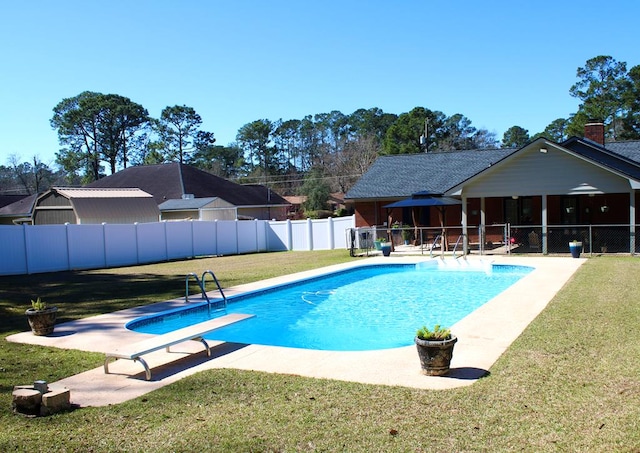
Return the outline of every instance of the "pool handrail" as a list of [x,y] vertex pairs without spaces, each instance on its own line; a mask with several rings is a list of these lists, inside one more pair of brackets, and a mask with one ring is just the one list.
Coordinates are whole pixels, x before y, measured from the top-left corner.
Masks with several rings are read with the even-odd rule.
[[[457,248],[460,242],[460,241],[463,237],[463,235],[460,235],[457,240],[454,246],[453,251],[453,258],[455,259],[459,258],[456,255]],[[466,260],[466,258],[463,253],[461,256],[465,258]]]
[[200,289],[203,296],[205,298],[208,300],[208,298],[205,292],[202,284],[198,276],[195,272],[191,272],[186,275],[185,282],[185,303],[188,302],[189,292],[189,278],[192,277],[194,278],[197,284]]
[[441,249],[442,247],[442,235],[440,234],[438,234],[434,239],[430,249],[430,258],[433,258],[433,252],[435,247],[438,240],[439,238],[441,241]]
[[[185,303],[189,302],[188,301],[189,291],[189,277],[193,277],[196,281],[201,292],[202,296],[207,302],[208,311],[209,317],[211,314],[211,302],[207,294],[201,281],[198,277],[196,273],[192,272],[186,275],[185,286],[186,286],[185,291]],[[226,309],[226,304],[225,307]]]
[[[211,275],[223,300],[223,306],[225,310],[227,307],[227,299],[217,278],[212,270],[207,270],[203,272],[201,279],[201,287],[203,292],[206,296],[206,276],[207,274]],[[207,300],[210,304],[208,297],[207,296]]]

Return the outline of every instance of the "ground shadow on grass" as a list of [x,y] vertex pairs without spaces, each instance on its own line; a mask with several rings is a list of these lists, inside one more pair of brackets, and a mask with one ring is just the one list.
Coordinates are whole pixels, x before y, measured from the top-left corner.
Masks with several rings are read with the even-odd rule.
[[56,323],[62,323],[81,318],[180,297],[184,297],[185,290],[184,275],[127,274],[95,273],[85,271],[50,273],[0,277],[0,334],[29,329],[23,312],[30,307],[30,300],[40,297],[51,305],[57,306],[59,310]]
[[456,368],[451,368],[445,377],[462,380],[475,380],[486,377],[490,375],[489,371],[484,369],[472,367],[460,367]]
[[[239,343],[221,343],[223,344],[211,347],[211,357],[207,356],[206,351],[202,351],[186,355],[182,355],[179,346],[172,348],[172,352],[176,353],[177,359],[167,363],[150,368],[152,381],[160,381],[176,374],[193,368],[216,358],[219,358],[242,349],[250,345]],[[140,365],[140,372],[129,376],[132,379],[146,380],[146,375],[141,363]],[[120,374],[113,371],[114,366],[110,366],[109,374]]]

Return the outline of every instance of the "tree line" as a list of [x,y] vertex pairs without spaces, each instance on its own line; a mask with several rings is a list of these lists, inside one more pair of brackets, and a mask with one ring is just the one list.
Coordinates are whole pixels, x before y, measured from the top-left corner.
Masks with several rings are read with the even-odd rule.
[[[587,60],[585,66],[577,69],[577,81],[569,90],[570,95],[580,100],[578,111],[567,118],[556,118],[542,131],[533,135],[518,125],[508,128],[500,142],[494,133],[473,127],[471,120],[459,113],[449,116],[439,111],[418,107],[401,114],[388,113],[379,108],[359,109],[350,114],[335,111],[306,116],[301,119],[277,120],[259,119],[243,125],[238,131],[234,142],[224,146],[217,145],[214,132],[201,130],[202,119],[192,107],[175,105],[164,108],[158,118],[152,118],[144,107],[123,96],[85,91],[72,98],[64,99],[54,107],[50,125],[57,131],[61,147],[55,159],[68,181],[91,181],[128,166],[173,162],[187,163],[223,177],[241,182],[263,182],[284,195],[305,193],[320,198],[328,191],[347,191],[379,155],[507,147],[519,147],[542,135],[559,143],[573,135],[582,136],[585,122],[596,119],[604,122],[607,140],[640,139],[640,65],[627,70],[626,64],[605,55]],[[14,170],[17,181],[29,179],[38,186],[38,177],[24,178],[24,173],[40,174],[40,187],[47,179],[45,170],[35,158],[33,163],[0,168],[0,177]]]
[[534,139],[542,136],[557,142],[561,142],[573,136],[583,136],[584,126],[589,121],[601,121],[605,126],[605,137],[606,141],[636,140],[640,139],[640,64],[628,70],[626,62],[617,61],[613,57],[601,55],[588,60],[584,66],[577,69],[576,76],[578,80],[569,90],[570,95],[580,100],[578,111],[566,118],[559,118],[552,121],[543,131],[530,136],[528,130],[518,126],[513,126],[505,132],[502,142],[503,147],[519,147]]

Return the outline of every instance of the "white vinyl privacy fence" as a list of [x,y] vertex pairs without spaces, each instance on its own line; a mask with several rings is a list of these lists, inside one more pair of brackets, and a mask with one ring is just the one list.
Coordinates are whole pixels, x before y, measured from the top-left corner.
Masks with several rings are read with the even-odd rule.
[[0,225],[0,275],[13,275],[81,269],[93,269],[140,264],[204,256],[229,255],[276,251],[328,250],[347,247],[347,230],[355,227],[355,218],[351,216],[316,220],[284,221],[204,221],[127,224],[77,225]]

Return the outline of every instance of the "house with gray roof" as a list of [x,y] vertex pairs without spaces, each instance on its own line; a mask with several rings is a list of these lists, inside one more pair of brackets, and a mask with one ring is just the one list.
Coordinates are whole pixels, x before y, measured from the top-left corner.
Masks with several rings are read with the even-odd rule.
[[9,225],[27,223],[31,223],[31,214],[33,210],[34,204],[38,194],[34,194],[30,195],[17,197],[17,199],[6,199],[11,202],[5,205],[0,208],[0,224],[5,224]]
[[[240,185],[185,164],[169,163],[164,164],[130,167],[86,185],[86,189],[127,189],[136,188],[149,194],[162,215],[155,215],[155,221],[162,220],[272,220],[286,220],[290,203],[266,186],[255,184]],[[33,223],[34,209],[37,197],[43,194],[36,194],[0,208],[0,224]],[[110,213],[105,213],[104,222],[114,223]],[[75,218],[67,221],[75,223]],[[52,219],[56,216],[48,215]]]
[[114,174],[93,182],[85,186],[92,188],[114,188],[137,187],[151,194],[160,208],[163,220],[170,219],[232,220],[236,219],[285,220],[289,203],[283,198],[266,186],[254,184],[246,185],[238,184],[188,165],[177,163],[128,167]]
[[[518,149],[474,150],[380,157],[346,195],[344,199],[354,207],[357,227],[388,226],[393,222],[435,228],[442,219],[435,208],[423,206],[388,207],[394,202],[409,198],[421,191],[458,199],[462,204],[449,207],[445,225],[456,229],[455,236],[462,238],[466,252],[471,242],[481,243],[502,241],[507,227],[522,231],[520,237],[511,231],[511,240],[529,246],[527,237],[531,232],[540,239],[540,251],[568,250],[567,241],[574,239],[583,241],[591,250],[636,252],[635,226],[640,220],[636,207],[637,192],[640,187],[640,141],[604,143],[604,126],[600,123],[591,123],[585,127],[585,138],[574,137],[562,143],[539,138]],[[594,234],[596,226],[616,226],[615,237]],[[493,226],[497,232],[490,241],[481,236]]]

